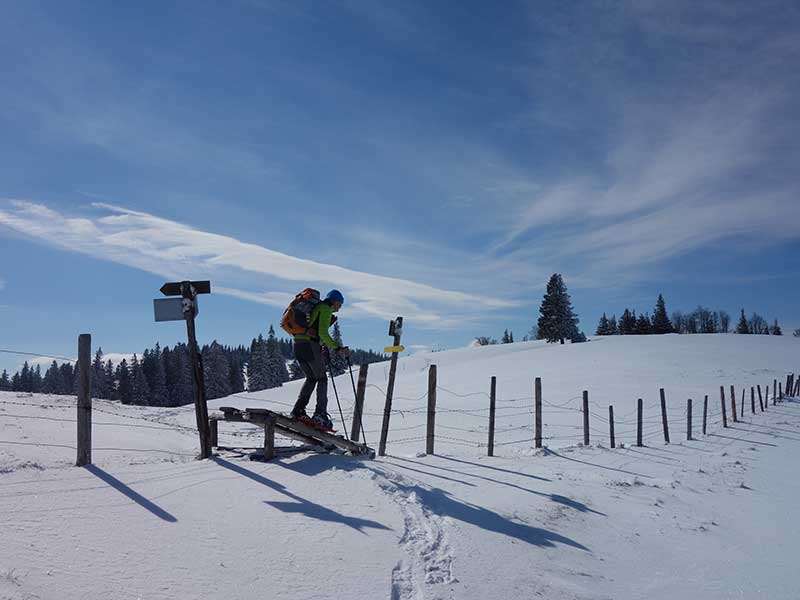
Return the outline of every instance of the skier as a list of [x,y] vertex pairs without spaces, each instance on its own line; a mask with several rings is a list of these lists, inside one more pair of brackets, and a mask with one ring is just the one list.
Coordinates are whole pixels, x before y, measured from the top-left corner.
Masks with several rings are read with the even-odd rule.
[[[338,312],[344,302],[344,297],[339,290],[334,289],[329,292],[324,300],[315,305],[310,315],[308,332],[303,334],[294,334],[294,354],[306,377],[291,414],[292,418],[305,422],[322,429],[333,430],[333,425],[327,410],[327,384],[326,361],[328,352],[336,352],[349,357],[349,349],[345,346],[340,346],[331,337],[328,330],[332,323],[333,313]],[[305,410],[316,386],[316,405],[313,417],[309,418]],[[321,342],[328,348],[323,349]]]

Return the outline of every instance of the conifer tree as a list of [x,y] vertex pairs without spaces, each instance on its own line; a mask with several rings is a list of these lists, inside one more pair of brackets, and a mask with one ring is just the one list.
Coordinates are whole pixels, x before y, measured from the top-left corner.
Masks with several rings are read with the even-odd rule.
[[7,370],[4,369],[0,377],[0,391],[11,391],[11,382]]
[[619,321],[619,333],[623,335],[630,335],[635,333],[636,329],[636,318],[635,311],[632,312],[626,307]]
[[62,394],[61,390],[63,389],[63,384],[61,381],[61,373],[58,365],[55,360],[53,360],[44,377],[42,385],[42,392],[46,394]]
[[229,365],[228,360],[220,344],[215,339],[210,346],[204,349],[203,356],[203,367],[206,393],[207,399],[215,399],[231,395]]
[[674,331],[666,310],[664,298],[662,294],[659,295],[654,312],[652,324],[652,332],[656,334],[664,334],[671,333]]
[[[286,362],[275,334],[274,327],[270,324],[266,346],[266,358],[268,378],[268,385],[270,388],[279,387],[289,380],[289,375],[286,366]],[[335,331],[338,324],[334,325]]]
[[652,325],[648,316],[646,313],[641,313],[637,319],[635,333],[639,335],[647,335],[652,333]]
[[136,354],[134,354],[131,364],[131,404],[144,405],[149,404],[150,390],[144,372]]
[[741,309],[740,319],[737,325],[736,329],[736,333],[741,334],[747,334],[751,333],[746,316],[745,317],[744,309]]
[[618,335],[619,333],[616,316],[612,315],[608,322],[608,335]]
[[107,398],[111,400],[118,400],[118,393],[114,367],[113,363],[109,358],[104,365],[104,378],[106,383],[107,393]]
[[238,353],[230,356],[229,361],[230,368],[229,371],[231,393],[236,393],[243,392],[245,388],[244,367]]
[[782,331],[778,323],[777,319],[775,319],[771,330],[771,334],[774,335],[779,336],[783,336]]
[[95,354],[94,360],[91,367],[91,395],[95,398],[107,398],[107,385],[105,379],[105,373],[102,348],[98,348]]
[[11,390],[16,392],[19,391],[23,391],[22,386],[22,379],[21,375],[19,371],[16,371],[11,380]]
[[538,320],[538,339],[545,339],[550,343],[559,342],[564,345],[565,339],[572,339],[577,333],[578,318],[574,313],[568,291],[561,275],[555,272],[548,282],[546,292],[543,298],[539,311],[541,315]]
[[610,335],[609,331],[610,327],[609,321],[607,317],[605,311],[601,317],[598,324],[595,335],[599,336],[603,336]]
[[23,365],[22,369],[20,373],[19,384],[20,389],[14,391],[31,392],[32,384],[32,376],[31,369],[26,360]]
[[253,392],[268,389],[270,383],[269,378],[267,352],[266,342],[260,333],[258,338],[253,340],[251,344],[250,357],[247,366],[247,390]]
[[32,369],[31,380],[31,391],[34,393],[40,393],[42,388],[43,380],[41,373],[41,367],[38,363],[35,368],[36,369]]
[[117,367],[115,377],[117,381],[117,394],[120,401],[124,404],[132,404],[132,386],[131,375],[127,361],[124,357]]
[[74,373],[72,365],[69,363],[65,363],[60,366],[60,378],[62,386],[58,394],[68,395],[72,394]]
[[162,359],[162,353],[159,342],[157,342],[154,350],[150,353],[151,369],[150,368],[151,376],[150,384],[152,401],[153,405],[160,406],[169,406],[169,396],[166,383],[165,365]]

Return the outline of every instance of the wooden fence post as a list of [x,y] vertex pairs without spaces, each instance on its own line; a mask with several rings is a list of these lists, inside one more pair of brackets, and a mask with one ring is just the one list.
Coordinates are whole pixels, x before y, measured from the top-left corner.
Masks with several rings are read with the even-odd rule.
[[726,428],[728,427],[726,408],[725,397],[724,386],[720,386],[721,411],[722,415],[723,423],[723,427]]
[[744,417],[745,403],[745,395],[746,389],[747,388],[743,387],[741,403],[741,415],[742,419]]
[[783,395],[782,382],[778,384],[779,394],[779,400],[783,401]]
[[666,408],[665,390],[662,387],[660,390],[661,407],[662,419],[663,431],[665,443],[670,443],[668,423]]
[[615,442],[614,419],[613,405],[609,405],[609,414],[610,448],[616,448]]
[[776,405],[778,396],[777,384],[777,380],[775,377],[773,380],[773,405]]
[[761,412],[764,412],[764,404],[762,398],[762,393],[760,384],[758,384],[757,387],[759,402]]
[[535,448],[542,448],[542,387],[541,378],[537,377],[535,380]]
[[350,435],[351,441],[359,442],[361,434],[361,428],[366,385],[368,374],[368,364],[363,364],[359,366],[358,382],[354,406],[354,411]]
[[583,393],[583,418],[584,440],[584,446],[588,446],[590,442],[589,429],[589,412],[588,395],[588,391],[584,390]]
[[436,395],[437,379],[437,368],[435,364],[431,364],[429,368],[428,395],[427,426],[426,453],[430,455],[434,454],[435,426]]
[[210,444],[211,448],[218,447],[218,423],[219,423],[217,419],[209,419]]
[[92,463],[92,442],[91,438],[92,430],[91,375],[91,334],[80,334],[78,341],[78,379],[77,402],[77,455],[76,466],[84,466]]
[[765,408],[768,408],[769,404],[769,400],[770,390],[768,383],[765,387]]
[[708,403],[708,395],[705,395],[704,401],[703,414],[703,422],[702,431],[703,435],[706,435],[707,429],[707,425]]
[[492,375],[490,386],[489,426],[488,441],[488,456],[494,456],[495,419],[496,401],[496,377]]
[[751,409],[753,414],[755,414],[755,392],[753,387],[751,385]]
[[735,388],[732,384],[730,387],[731,401],[731,411],[733,422],[736,423],[738,419],[737,420],[736,399]]
[[272,459],[275,455],[274,445],[275,429],[275,417],[268,417],[264,426],[265,433],[264,450],[264,460],[267,461]]
[[686,440],[692,440],[692,399],[690,398],[687,402],[687,427]]
[[787,375],[785,384],[784,389],[786,396],[790,396],[792,392],[791,383],[791,375]]
[[643,401],[640,397],[637,402],[637,446],[642,447],[643,427]]

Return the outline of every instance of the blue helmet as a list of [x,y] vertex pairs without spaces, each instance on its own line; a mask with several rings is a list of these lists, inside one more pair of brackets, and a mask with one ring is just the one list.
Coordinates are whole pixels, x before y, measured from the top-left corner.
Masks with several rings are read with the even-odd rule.
[[333,289],[326,295],[325,300],[331,302],[338,302],[343,305],[344,301],[344,296],[339,290]]

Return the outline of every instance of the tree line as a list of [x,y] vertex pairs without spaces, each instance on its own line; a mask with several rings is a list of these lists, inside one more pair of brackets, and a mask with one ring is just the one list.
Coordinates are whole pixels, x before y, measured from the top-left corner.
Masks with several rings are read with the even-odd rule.
[[[190,351],[187,344],[182,343],[162,348],[157,342],[155,347],[146,349],[141,356],[133,355],[130,361],[124,358],[116,364],[110,359],[105,359],[101,347],[96,352],[91,367],[92,397],[119,401],[126,404],[172,407],[193,403]],[[226,346],[214,341],[199,348],[204,377],[207,399],[214,399],[246,391],[257,391],[278,387],[291,380],[305,377],[293,354],[292,340],[277,337],[271,325],[267,337],[260,334],[252,340],[250,346]],[[40,365],[29,365],[27,361],[12,377],[5,369],[0,376],[0,391],[12,391],[66,395],[76,395],[78,383],[78,364],[52,362],[43,375]],[[353,365],[385,361],[386,355],[369,350],[352,349],[350,357]],[[335,375],[343,374],[347,368],[345,359],[337,354],[331,357],[331,368]],[[337,322],[334,326],[332,337],[341,345],[341,335]]]
[[[668,315],[663,295],[660,293],[652,314],[641,313],[637,316],[636,311],[625,308],[619,320],[614,313],[609,319],[605,312],[600,318],[596,331],[597,336],[616,335],[641,335],[675,333],[688,334],[730,333],[731,329],[731,317],[725,310],[713,310],[700,306],[690,312],[673,311],[671,319]],[[749,319],[741,308],[740,318],[733,331],[739,334],[749,334],[782,335],[782,331],[776,318],[771,326],[762,316],[754,312]]]

